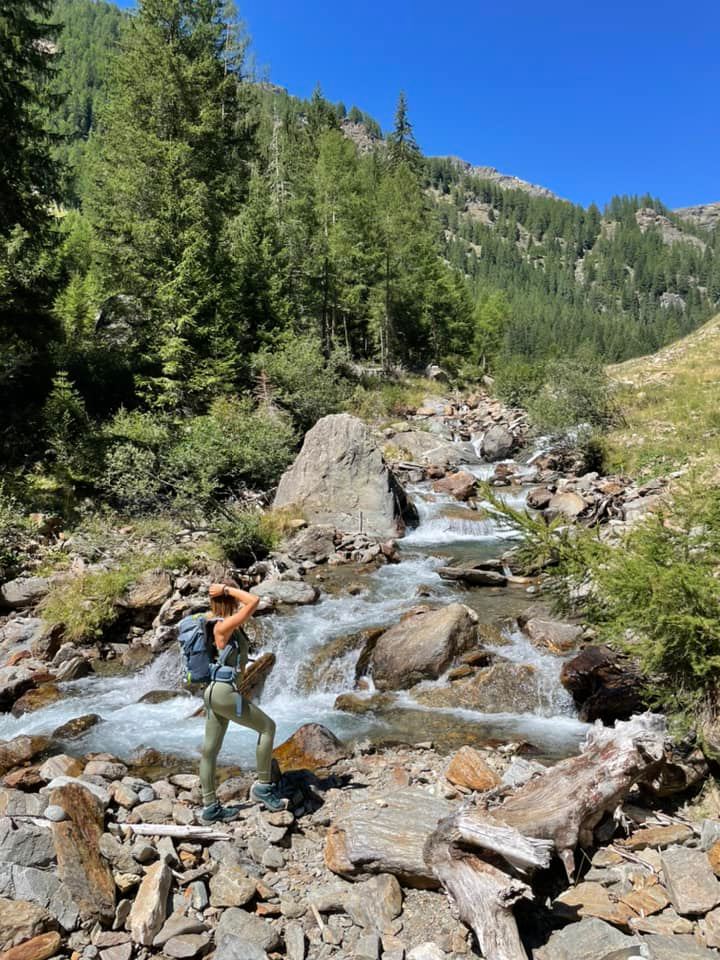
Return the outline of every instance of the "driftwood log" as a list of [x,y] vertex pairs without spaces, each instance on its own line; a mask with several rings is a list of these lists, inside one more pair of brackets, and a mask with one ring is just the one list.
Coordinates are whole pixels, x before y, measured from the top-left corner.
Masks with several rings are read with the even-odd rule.
[[[534,869],[548,867],[553,853],[561,857],[570,878],[574,872],[574,847],[591,845],[594,827],[606,813],[614,813],[632,786],[640,779],[655,776],[665,756],[666,736],[664,719],[647,713],[607,729],[597,724],[590,732],[580,754],[555,765],[499,802],[476,806],[458,805],[443,814],[449,804],[418,790],[406,790],[375,803],[359,804],[329,830],[326,848],[326,864],[337,872],[349,875],[359,871],[390,872],[420,885],[441,884],[456,902],[462,919],[473,929],[484,956],[496,960],[527,960],[511,907],[522,897],[533,898],[528,879]],[[422,832],[426,835],[420,864],[417,852]]]

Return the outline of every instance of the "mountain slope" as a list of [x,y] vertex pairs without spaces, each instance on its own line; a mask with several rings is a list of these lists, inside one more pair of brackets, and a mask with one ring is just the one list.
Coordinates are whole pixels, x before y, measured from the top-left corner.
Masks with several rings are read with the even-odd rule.
[[691,465],[704,475],[716,472],[720,454],[720,313],[688,336],[670,344],[654,354],[633,359],[610,367],[608,373],[618,386],[618,398],[626,422],[610,436],[611,457],[629,472],[665,473]]

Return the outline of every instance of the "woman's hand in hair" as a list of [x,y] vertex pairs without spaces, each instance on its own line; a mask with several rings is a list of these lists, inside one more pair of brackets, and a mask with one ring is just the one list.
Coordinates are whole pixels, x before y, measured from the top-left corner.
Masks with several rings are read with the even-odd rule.
[[210,598],[217,598],[224,595],[226,589],[224,584],[218,583],[211,583],[208,590]]

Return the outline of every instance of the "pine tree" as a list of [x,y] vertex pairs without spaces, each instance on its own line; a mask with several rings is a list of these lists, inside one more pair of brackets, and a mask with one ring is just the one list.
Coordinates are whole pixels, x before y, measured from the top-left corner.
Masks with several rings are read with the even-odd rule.
[[389,162],[394,166],[404,163],[411,167],[415,172],[419,170],[421,159],[420,150],[415,138],[412,125],[409,119],[406,94],[402,90],[399,95],[395,114],[393,131],[387,136]]
[[0,415],[6,425],[5,437],[14,415],[27,419],[28,413],[23,407],[42,397],[49,368],[48,347],[52,334],[47,298],[51,287],[46,254],[53,241],[51,207],[57,188],[57,169],[50,156],[51,143],[47,127],[51,100],[49,88],[54,50],[54,28],[47,22],[52,8],[49,0],[0,0],[0,195],[0,404]]
[[89,207],[98,240],[100,269],[106,291],[129,293],[144,302],[148,316],[144,350],[156,370],[144,385],[150,399],[164,406],[175,407],[182,402],[201,404],[224,383],[233,382],[241,365],[243,328],[238,310],[229,296],[230,260],[224,233],[226,222],[240,211],[247,187],[247,160],[252,148],[251,93],[242,78],[246,39],[222,0],[141,0],[112,67],[108,105],[101,118],[101,145]]

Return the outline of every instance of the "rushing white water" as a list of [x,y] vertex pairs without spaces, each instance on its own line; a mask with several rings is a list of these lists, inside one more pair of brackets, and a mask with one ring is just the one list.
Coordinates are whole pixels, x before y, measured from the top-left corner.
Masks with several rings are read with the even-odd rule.
[[[259,703],[277,723],[279,742],[305,721],[323,722],[341,737],[355,738],[377,733],[384,722],[386,735],[393,736],[392,719],[350,715],[333,710],[337,694],[353,689],[359,646],[339,641],[368,628],[392,625],[407,610],[418,603],[418,587],[436,599],[463,598],[463,587],[441,579],[436,571],[453,554],[453,543],[461,550],[478,549],[489,555],[502,553],[513,534],[502,521],[483,510],[476,511],[450,497],[433,493],[430,484],[420,483],[410,489],[422,522],[402,540],[403,563],[384,566],[358,579],[364,589],[356,595],[324,595],[317,604],[266,618],[263,625],[264,649],[274,651],[276,662]],[[61,701],[20,718],[0,714],[0,740],[22,733],[51,733],[60,725],[83,714],[94,713],[104,718],[73,746],[85,750],[108,751],[127,759],[144,746],[179,756],[197,756],[202,742],[203,717],[191,717],[200,703],[181,690],[181,668],[178,650],[173,648],[133,675],[88,677],[65,685]],[[408,695],[400,695],[393,711],[398,729],[423,740],[423,723],[411,720],[431,712],[450,726],[456,721],[463,729],[477,730],[478,738],[525,739],[552,755],[573,749],[587,728],[575,718],[571,699],[558,682],[562,660],[532,646],[520,631],[508,633],[509,642],[496,648],[497,656],[532,666],[535,704],[532,712],[514,712],[509,702],[497,713],[421,707]],[[253,765],[256,734],[231,724],[220,760]],[[496,491],[516,508],[524,506],[528,489],[507,486]],[[177,690],[177,695],[156,703],[138,703],[146,693]],[[490,477],[495,465],[482,464],[471,468],[475,476]],[[339,646],[326,658],[311,659],[335,640]]]

